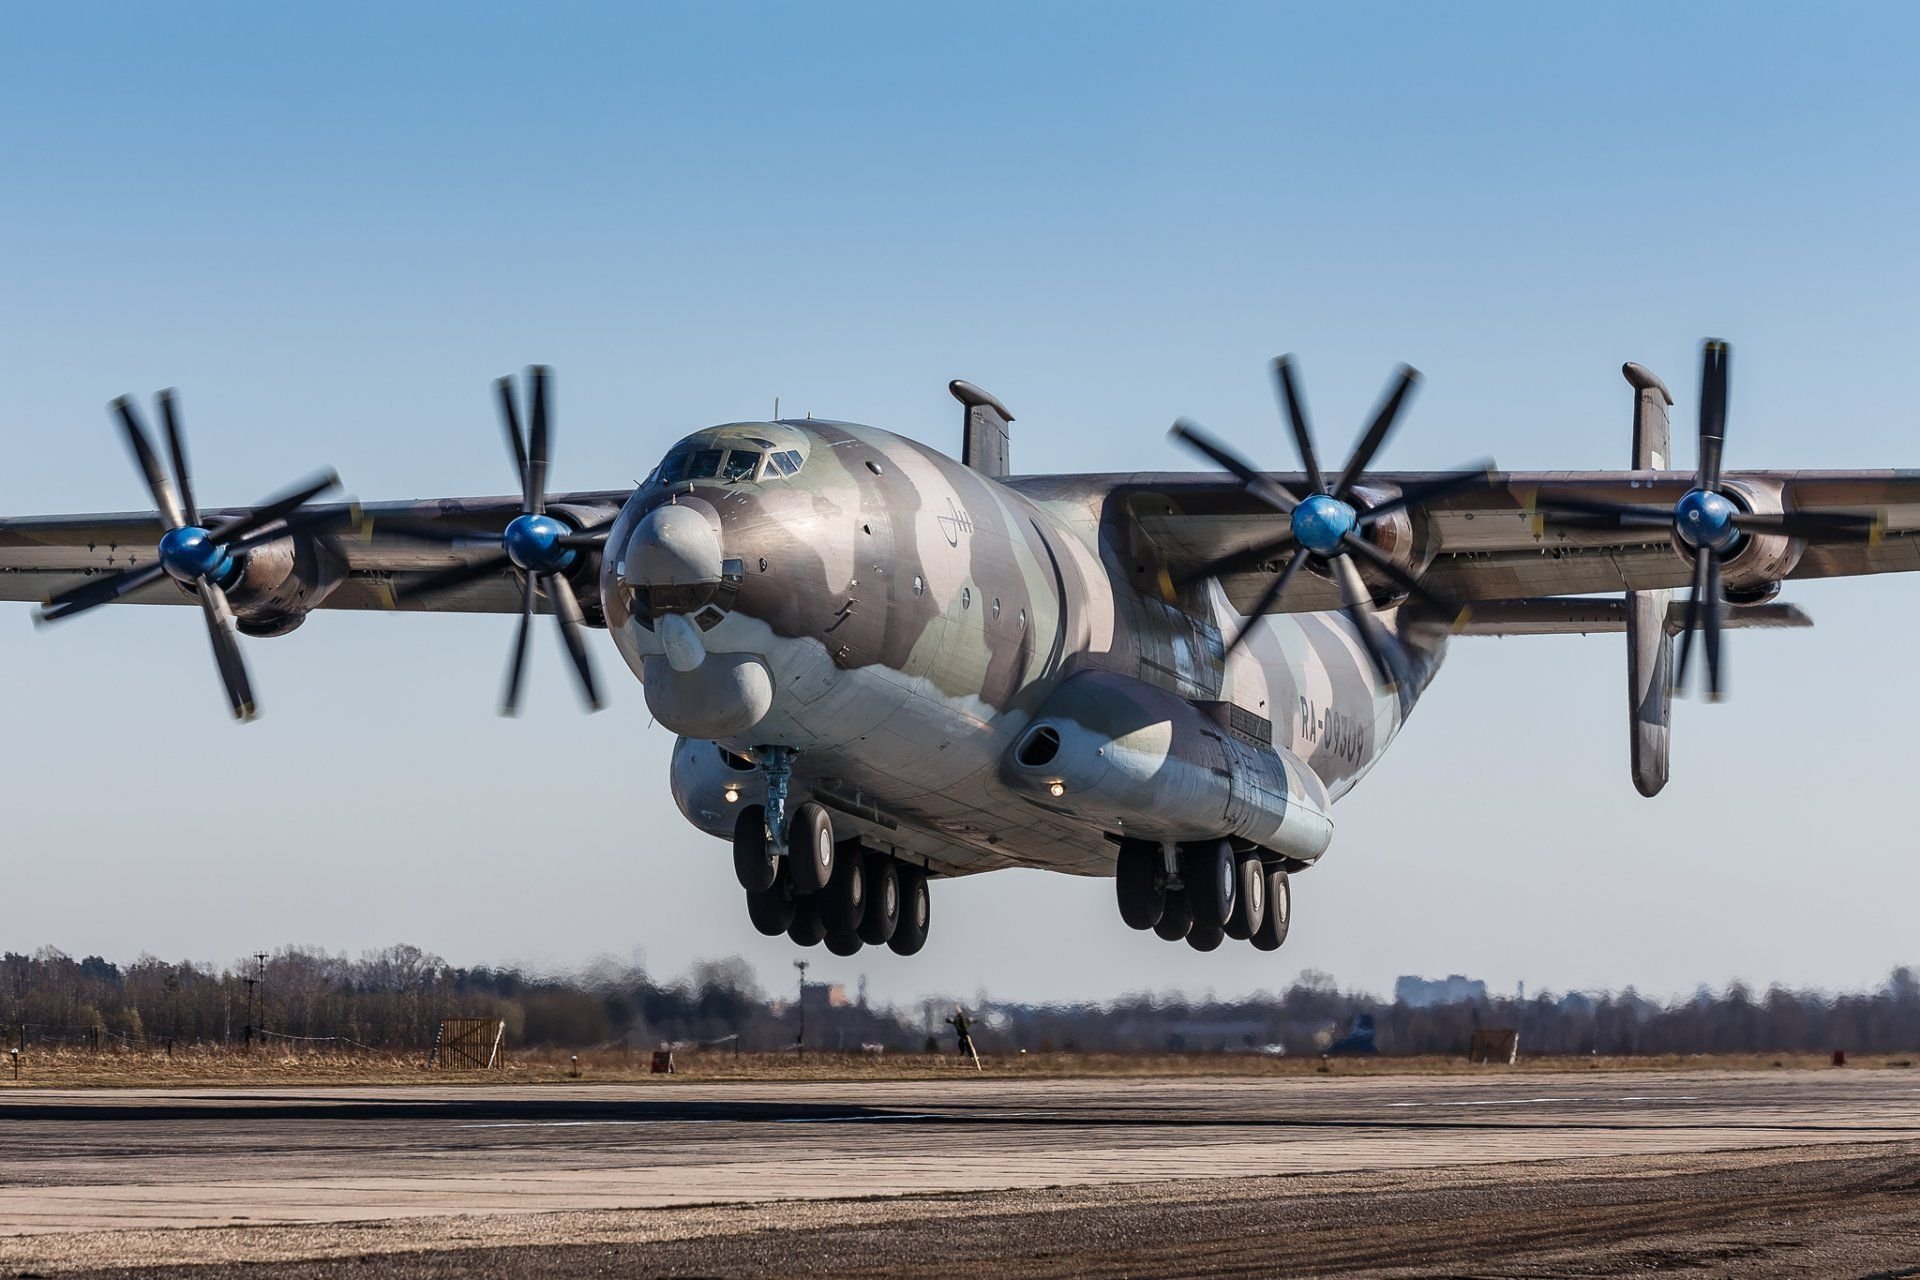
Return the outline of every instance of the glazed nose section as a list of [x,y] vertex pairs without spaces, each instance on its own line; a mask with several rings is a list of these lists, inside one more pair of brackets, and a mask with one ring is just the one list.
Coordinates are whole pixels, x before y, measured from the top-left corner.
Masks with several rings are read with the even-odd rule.
[[718,533],[707,515],[689,506],[661,505],[645,514],[631,533],[619,571],[622,581],[633,591],[636,616],[646,620],[661,651],[643,657],[642,681],[648,706],[658,721],[686,737],[716,740],[743,734],[765,717],[773,701],[772,675],[763,660],[749,653],[708,653],[702,629],[692,616],[720,594],[727,567]]
[[635,528],[628,543],[622,575],[627,584],[644,593],[652,609],[678,611],[696,607],[703,588],[709,592],[722,580],[723,556],[719,537],[706,516],[688,507],[667,504],[650,511]]

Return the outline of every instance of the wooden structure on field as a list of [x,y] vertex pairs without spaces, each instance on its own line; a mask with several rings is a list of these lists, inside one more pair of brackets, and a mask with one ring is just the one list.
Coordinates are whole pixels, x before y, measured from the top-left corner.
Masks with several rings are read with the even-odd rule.
[[438,1070],[471,1070],[498,1069],[504,1067],[504,1044],[505,1022],[499,1019],[481,1018],[451,1018],[441,1020],[431,1064]]
[[1469,1051],[1469,1062],[1475,1064],[1502,1063],[1513,1066],[1517,1061],[1518,1035],[1515,1029],[1477,1029],[1471,1032]]

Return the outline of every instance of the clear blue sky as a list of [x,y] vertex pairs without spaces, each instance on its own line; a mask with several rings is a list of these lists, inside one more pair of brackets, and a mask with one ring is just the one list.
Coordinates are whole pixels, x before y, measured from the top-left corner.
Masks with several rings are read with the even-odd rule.
[[[1620,466],[1628,458],[1626,358],[1663,373],[1690,419],[1699,337],[1735,342],[1731,466],[1920,466],[1914,407],[1919,14],[1908,6],[1232,6],[551,6],[538,16],[484,6],[232,6],[17,7],[7,15],[0,95],[0,511],[128,509],[141,495],[102,408],[115,393],[180,386],[207,502],[246,501],[327,462],[366,500],[509,490],[487,381],[535,359],[559,371],[559,486],[629,484],[686,430],[783,406],[955,441],[949,377],[980,381],[1015,408],[1022,470],[1185,466],[1162,433],[1186,412],[1285,467],[1263,362],[1297,350],[1328,449],[1355,427],[1396,359],[1429,376],[1388,465],[1433,468],[1489,452],[1509,468]],[[939,887],[934,938],[922,958],[812,956],[829,979],[868,973],[881,998],[935,990],[1042,998],[1282,986],[1305,966],[1378,990],[1399,973],[1465,971],[1505,984],[1688,990],[1698,980],[1860,985],[1914,954],[1911,745],[1920,692],[1907,667],[1920,580],[1791,587],[1817,631],[1733,637],[1733,703],[1679,706],[1674,785],[1648,803],[1627,782],[1622,644],[1611,639],[1462,642],[1393,754],[1341,809],[1334,851],[1297,885],[1295,937],[1277,958],[1237,946],[1203,957],[1120,927],[1108,884],[1010,872]],[[544,633],[522,721],[492,715],[511,625],[505,618],[319,616],[287,640],[249,645],[266,718],[230,727],[193,614],[123,609],[37,635],[20,605],[0,629],[0,810],[9,815],[0,946],[222,959],[288,940],[352,950],[407,939],[464,963],[640,954],[659,971],[738,951],[782,984],[795,949],[749,931],[721,845],[684,828],[665,792],[666,733],[603,643],[613,709],[581,717]]]

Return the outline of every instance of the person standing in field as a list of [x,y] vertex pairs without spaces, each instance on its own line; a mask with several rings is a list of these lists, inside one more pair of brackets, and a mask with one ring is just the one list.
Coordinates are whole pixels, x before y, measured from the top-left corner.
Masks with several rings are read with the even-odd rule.
[[954,1015],[944,1020],[955,1028],[957,1045],[956,1053],[970,1057],[977,1071],[983,1070],[970,1031],[971,1023],[960,1006],[955,1006]]

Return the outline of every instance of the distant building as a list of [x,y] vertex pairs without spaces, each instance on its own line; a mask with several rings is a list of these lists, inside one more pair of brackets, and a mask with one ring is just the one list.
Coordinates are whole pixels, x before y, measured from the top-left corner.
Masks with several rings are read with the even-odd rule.
[[1396,1002],[1411,1007],[1429,1007],[1461,1003],[1486,1001],[1488,995],[1486,983],[1481,980],[1470,979],[1463,975],[1455,974],[1439,981],[1417,976],[1403,975],[1396,980],[1394,992]]

